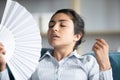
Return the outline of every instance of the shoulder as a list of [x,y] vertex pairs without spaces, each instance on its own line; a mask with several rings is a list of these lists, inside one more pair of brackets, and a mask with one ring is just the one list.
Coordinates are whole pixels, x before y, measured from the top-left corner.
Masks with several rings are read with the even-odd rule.
[[84,54],[86,55],[81,55],[81,57],[79,59],[86,62],[89,62],[96,59],[95,58],[94,56],[89,54]]
[[96,58],[92,55],[90,54],[86,54],[84,55],[83,55],[78,59],[82,62],[81,63],[89,65],[97,64]]
[[79,59],[82,64],[82,65],[88,72],[92,70],[98,71],[99,70],[99,66],[95,57],[96,56],[94,56],[90,54],[91,55],[86,54],[88,55],[84,55],[80,56],[83,57]]

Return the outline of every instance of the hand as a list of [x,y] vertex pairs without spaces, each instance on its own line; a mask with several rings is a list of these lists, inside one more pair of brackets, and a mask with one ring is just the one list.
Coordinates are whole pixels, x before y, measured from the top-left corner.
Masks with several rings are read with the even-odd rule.
[[96,39],[96,43],[94,45],[92,49],[94,52],[98,63],[100,67],[100,70],[104,71],[110,69],[111,68],[109,58],[109,46],[105,40],[103,39]]
[[5,51],[4,47],[2,43],[0,43],[0,72],[4,70],[6,67],[6,63],[3,57],[3,54],[4,56],[6,52]]

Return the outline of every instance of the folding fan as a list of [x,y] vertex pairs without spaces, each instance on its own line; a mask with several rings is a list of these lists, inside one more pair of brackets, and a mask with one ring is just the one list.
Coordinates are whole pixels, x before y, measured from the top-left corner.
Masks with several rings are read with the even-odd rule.
[[0,42],[2,42],[5,47],[6,51],[6,55],[4,56],[7,63],[15,79],[16,80],[27,80],[35,70],[38,64],[38,61],[40,57],[41,45],[41,38],[39,28],[37,24],[31,14],[22,6],[18,3],[14,1],[10,0],[7,0],[5,8],[1,22],[0,27]]

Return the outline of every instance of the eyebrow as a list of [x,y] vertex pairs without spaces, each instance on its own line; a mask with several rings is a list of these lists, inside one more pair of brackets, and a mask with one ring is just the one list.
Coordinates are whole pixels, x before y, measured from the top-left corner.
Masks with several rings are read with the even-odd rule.
[[[64,22],[69,20],[60,19],[62,20],[57,21],[60,22]],[[56,22],[53,20],[49,21],[52,22]]]

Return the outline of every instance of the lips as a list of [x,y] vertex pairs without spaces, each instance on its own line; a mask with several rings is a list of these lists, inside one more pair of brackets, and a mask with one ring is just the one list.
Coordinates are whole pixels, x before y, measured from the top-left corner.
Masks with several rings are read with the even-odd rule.
[[55,34],[52,34],[51,37],[53,39],[59,38],[61,37]]

